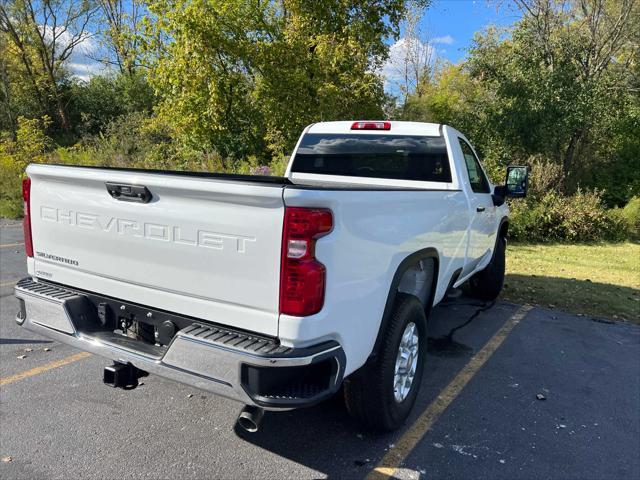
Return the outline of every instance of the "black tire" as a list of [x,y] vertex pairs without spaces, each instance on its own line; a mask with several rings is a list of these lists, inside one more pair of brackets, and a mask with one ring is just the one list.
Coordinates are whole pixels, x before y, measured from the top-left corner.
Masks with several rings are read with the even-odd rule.
[[496,242],[496,245],[493,256],[487,267],[473,276],[469,281],[469,291],[470,295],[476,298],[489,301],[495,300],[499,295],[503,287],[505,274],[505,262],[506,240],[504,237],[499,237]]
[[[383,431],[393,431],[402,425],[411,411],[419,391],[427,352],[427,322],[423,306],[415,296],[399,293],[396,300],[389,324],[384,332],[379,352],[362,367],[347,378],[344,383],[344,397],[348,413],[369,429]],[[406,398],[400,402],[396,401],[394,394],[394,370],[401,339],[406,327],[411,322],[415,323],[418,333],[418,359],[414,378]]]

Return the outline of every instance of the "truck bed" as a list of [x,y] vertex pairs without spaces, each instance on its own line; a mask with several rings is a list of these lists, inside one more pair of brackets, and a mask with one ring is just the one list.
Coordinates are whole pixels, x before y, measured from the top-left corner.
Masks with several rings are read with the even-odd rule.
[[[219,323],[232,323],[235,327],[271,335],[277,335],[279,277],[283,208],[282,188],[290,182],[286,178],[219,174],[43,165],[32,164],[27,171],[32,183],[31,203],[34,256],[29,262],[30,273],[43,279]],[[112,196],[109,185],[144,186],[150,194],[148,201]]]

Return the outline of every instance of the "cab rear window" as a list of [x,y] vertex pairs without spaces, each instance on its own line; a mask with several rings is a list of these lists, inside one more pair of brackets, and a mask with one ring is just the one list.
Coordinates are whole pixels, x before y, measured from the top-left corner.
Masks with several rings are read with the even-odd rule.
[[451,173],[444,137],[358,134],[306,134],[303,138],[294,158],[291,172],[330,175],[438,182],[451,182]]

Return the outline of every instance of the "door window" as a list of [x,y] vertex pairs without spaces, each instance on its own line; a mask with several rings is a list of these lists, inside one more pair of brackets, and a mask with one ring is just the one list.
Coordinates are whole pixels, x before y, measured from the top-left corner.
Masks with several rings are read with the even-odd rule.
[[472,190],[476,193],[490,193],[490,186],[482,168],[470,145],[460,137],[459,139],[460,144],[464,158]]

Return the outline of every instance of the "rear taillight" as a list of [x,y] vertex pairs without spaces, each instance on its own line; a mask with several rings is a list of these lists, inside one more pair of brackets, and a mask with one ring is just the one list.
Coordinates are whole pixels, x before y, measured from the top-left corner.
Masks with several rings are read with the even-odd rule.
[[24,205],[24,212],[23,225],[25,248],[26,255],[29,257],[33,257],[33,253],[32,232],[31,228],[30,205],[30,199],[31,181],[29,177],[25,177],[22,182],[22,189]]
[[280,295],[280,313],[296,316],[307,316],[319,312],[323,306],[325,285],[325,266],[315,258],[315,246],[316,240],[330,232],[333,226],[333,220],[331,211],[326,209],[294,207],[285,208],[281,266]]
[[352,123],[351,130],[391,130],[391,123],[387,121],[360,121]]

